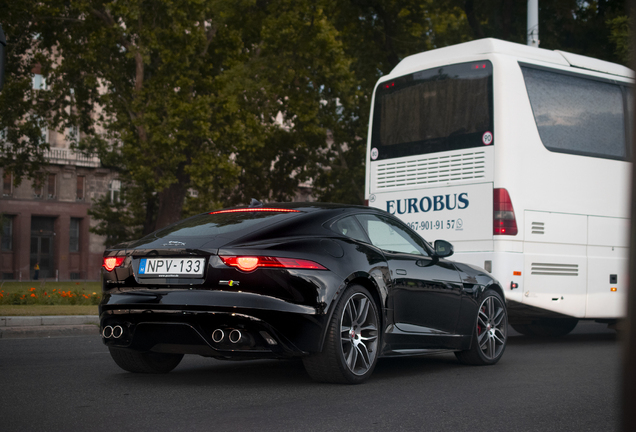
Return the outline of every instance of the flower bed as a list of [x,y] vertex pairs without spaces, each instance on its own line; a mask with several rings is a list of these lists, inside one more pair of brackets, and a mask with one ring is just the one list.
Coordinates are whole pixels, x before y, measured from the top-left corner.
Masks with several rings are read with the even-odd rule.
[[101,299],[101,289],[99,289],[99,283],[75,282],[42,282],[37,285],[27,282],[15,282],[3,284],[0,288],[0,305],[98,305]]

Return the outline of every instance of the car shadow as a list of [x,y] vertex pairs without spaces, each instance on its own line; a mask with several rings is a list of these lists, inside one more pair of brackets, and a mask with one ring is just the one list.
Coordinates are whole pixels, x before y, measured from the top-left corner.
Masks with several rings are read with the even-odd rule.
[[168,374],[138,374],[122,371],[109,376],[109,380],[115,383],[163,385],[169,387],[175,386],[182,387],[193,387],[214,385],[219,386],[243,387],[250,388],[278,386],[284,387],[295,383],[304,384],[311,381],[310,377],[306,374],[301,360],[260,360],[238,361],[223,361],[194,356],[186,356],[180,365],[174,370]]
[[[113,373],[106,378],[114,384],[124,384],[157,385],[171,387],[225,386],[236,388],[282,387],[312,383],[316,385],[331,385],[315,383],[306,372],[301,359],[273,360],[226,361],[194,356],[186,356],[181,364],[169,374],[135,374],[122,371],[113,364]],[[418,376],[440,373],[466,367],[457,360],[452,352],[410,357],[389,357],[379,359],[369,383]],[[620,340],[615,331],[590,327],[589,333],[585,327],[566,336],[555,338],[522,336],[511,329],[508,340],[508,349],[527,346],[574,346],[578,344],[615,343]]]
[[[310,384],[319,386],[323,385],[330,386],[334,384],[317,383],[313,381],[306,372],[301,360],[279,360],[225,361],[197,358],[190,359],[186,358],[182,364],[169,374],[135,374],[122,371],[109,375],[106,379],[115,385],[139,385],[143,386],[156,385],[171,388],[208,386],[252,389],[264,387],[284,387]],[[464,367],[456,359],[453,353],[440,354],[412,357],[383,358],[379,360],[368,383],[378,382],[419,375],[434,374],[447,370]],[[214,362],[207,365],[201,361]]]

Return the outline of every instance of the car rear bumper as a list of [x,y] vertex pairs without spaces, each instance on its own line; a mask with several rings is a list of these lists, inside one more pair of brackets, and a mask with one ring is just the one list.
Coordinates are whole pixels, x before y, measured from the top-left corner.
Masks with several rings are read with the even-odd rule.
[[106,294],[100,306],[100,326],[104,343],[109,346],[140,351],[148,351],[193,354],[229,359],[268,358],[280,358],[306,355],[320,350],[324,332],[325,314],[313,307],[289,303],[280,299],[251,293],[187,290],[138,290]]

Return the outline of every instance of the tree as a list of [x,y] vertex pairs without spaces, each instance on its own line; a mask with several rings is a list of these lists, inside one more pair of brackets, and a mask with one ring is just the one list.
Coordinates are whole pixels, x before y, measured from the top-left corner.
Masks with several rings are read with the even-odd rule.
[[[270,1],[261,11],[263,18],[259,28],[258,57],[246,62],[247,75],[242,77],[243,82],[254,81],[261,92],[254,92],[255,96],[244,99],[250,106],[259,108],[251,114],[269,124],[260,141],[236,152],[236,164],[241,167],[238,187],[228,192],[229,204],[247,203],[251,197],[267,200],[286,201],[292,199],[299,183],[321,175],[324,161],[321,155],[328,151],[327,132],[337,127],[338,114],[341,104],[350,100],[350,90],[355,84],[350,68],[350,62],[345,53],[337,31],[328,16],[336,3],[330,1]],[[246,106],[242,106],[243,112],[250,109]],[[268,103],[254,103],[254,100]]]
[[[288,200],[299,182],[308,177],[306,167],[312,155],[325,146],[324,119],[334,110],[342,89],[350,85],[351,78],[346,60],[320,2],[270,1],[245,0],[236,2],[185,0],[132,0],[127,2],[100,0],[50,0],[43,5],[39,19],[46,22],[42,34],[45,62],[43,69],[49,80],[52,99],[65,102],[71,107],[58,121],[78,123],[90,138],[81,140],[81,149],[99,153],[106,164],[119,169],[130,195],[144,203],[143,207],[120,209],[121,212],[145,211],[145,217],[131,215],[130,220],[144,220],[142,232],[147,233],[180,219],[185,205],[186,214],[201,209],[203,203],[245,202],[247,192],[259,192],[259,197]],[[185,198],[189,189],[198,190],[198,197]]]
[[37,2],[29,0],[18,2],[12,2],[11,7],[5,6],[0,8],[3,12],[2,20],[3,28],[7,41],[6,53],[5,84],[0,96],[0,165],[6,173],[12,173],[16,187],[25,178],[36,178],[45,162],[45,153],[49,148],[44,133],[48,125],[47,118],[51,108],[46,93],[34,88],[33,72],[39,72],[38,48],[39,44],[37,24],[33,22],[33,11],[37,6]]
[[219,184],[230,181],[235,170],[227,156],[240,145],[240,141],[227,146],[222,131],[235,127],[230,114],[234,108],[231,97],[223,92],[232,82],[225,73],[243,54],[240,39],[227,23],[236,18],[236,10],[227,10],[223,2],[143,0],[125,2],[90,0],[68,2],[52,0],[45,5],[41,18],[48,23],[42,35],[47,55],[45,70],[56,100],[69,100],[71,107],[68,121],[76,121],[91,138],[81,141],[82,148],[98,152],[106,163],[120,170],[122,179],[134,196],[143,202],[145,212],[143,233],[147,233],[180,219],[186,192],[193,183],[192,176],[207,170]]
[[[553,50],[563,50],[614,62],[624,62],[617,53],[615,43],[612,39],[612,21],[621,16],[625,17],[627,12],[624,0],[595,0],[591,1],[569,0],[552,0],[550,1],[539,1],[539,27],[540,47]],[[471,36],[476,39],[490,37],[526,44],[527,18],[526,2],[510,0],[453,0],[452,4],[463,9],[471,30]]]
[[607,24],[610,28],[610,41],[614,44],[615,48],[614,53],[621,63],[628,66],[633,66],[631,50],[630,51],[631,31],[631,21],[627,15],[618,15],[615,17],[607,20]]

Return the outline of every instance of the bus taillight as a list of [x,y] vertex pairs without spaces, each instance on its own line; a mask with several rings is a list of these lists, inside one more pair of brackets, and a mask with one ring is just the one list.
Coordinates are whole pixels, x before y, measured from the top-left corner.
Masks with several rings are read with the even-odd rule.
[[496,188],[492,191],[494,192],[493,201],[494,209],[493,218],[493,235],[517,235],[518,231],[513,206],[509,194],[505,188]]

